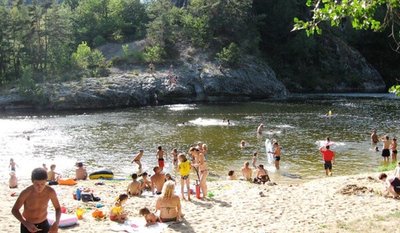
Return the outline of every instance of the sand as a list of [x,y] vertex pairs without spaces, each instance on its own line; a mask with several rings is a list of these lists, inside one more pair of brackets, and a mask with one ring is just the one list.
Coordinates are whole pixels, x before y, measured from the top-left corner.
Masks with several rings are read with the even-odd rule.
[[[215,195],[207,200],[199,200],[194,197],[191,202],[182,201],[182,209],[185,216],[182,222],[172,224],[161,232],[400,232],[399,224],[400,220],[400,200],[383,197],[380,193],[383,189],[383,184],[377,179],[378,173],[352,176],[330,177],[296,184],[258,185],[242,181],[217,181],[209,182],[209,190]],[[72,199],[72,193],[78,187],[89,187],[94,190],[94,194],[102,199],[100,203],[106,205],[100,209],[107,213],[115,198],[118,194],[124,192],[129,181],[102,181],[106,184],[102,186],[95,186],[96,181],[82,181],[76,186],[54,186],[58,194],[61,203],[69,213],[75,213],[76,207],[87,208],[83,220],[79,220],[79,225],[64,229],[60,229],[59,232],[111,232],[111,227],[116,225],[108,219],[102,220],[95,220],[91,215],[95,208],[96,202],[83,203]],[[17,197],[11,197],[10,192],[19,191],[30,183],[26,181],[19,184],[19,189],[9,190],[7,183],[2,183],[1,193],[3,198],[0,202],[2,207],[0,211],[0,224],[6,232],[19,232],[19,223],[11,214],[11,209]],[[128,200],[125,208],[129,213],[131,221],[139,218],[138,209],[145,206],[154,209],[155,197],[150,195],[142,197],[133,197]]]

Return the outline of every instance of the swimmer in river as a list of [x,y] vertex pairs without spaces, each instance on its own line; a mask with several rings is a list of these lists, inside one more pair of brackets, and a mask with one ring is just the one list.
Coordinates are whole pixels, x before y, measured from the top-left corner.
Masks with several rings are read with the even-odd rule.
[[243,140],[241,140],[240,145],[241,150],[242,149],[246,147],[246,142]]
[[377,131],[378,130],[374,129],[371,134],[370,139],[371,137],[371,145],[373,149],[377,152],[379,151],[377,144],[379,141],[377,133]]
[[264,125],[262,123],[258,126],[257,131],[258,132],[256,133],[261,134],[263,133]]

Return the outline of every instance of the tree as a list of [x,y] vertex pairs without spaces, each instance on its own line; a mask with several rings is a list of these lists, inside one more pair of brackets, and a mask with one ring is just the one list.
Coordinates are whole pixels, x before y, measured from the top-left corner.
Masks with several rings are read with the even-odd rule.
[[[389,27],[391,30],[390,36],[394,43],[393,48],[396,52],[400,52],[400,0],[372,0],[368,1],[360,0],[307,0],[306,5],[312,8],[312,14],[311,19],[304,21],[294,17],[294,26],[293,30],[306,30],[307,35],[322,34],[321,23],[325,22],[329,22],[331,26],[336,27],[341,26],[345,21],[349,20],[353,28],[361,30],[367,30],[380,31]],[[389,90],[400,96],[400,86],[394,86]],[[384,12],[383,17],[380,17],[380,11]]]

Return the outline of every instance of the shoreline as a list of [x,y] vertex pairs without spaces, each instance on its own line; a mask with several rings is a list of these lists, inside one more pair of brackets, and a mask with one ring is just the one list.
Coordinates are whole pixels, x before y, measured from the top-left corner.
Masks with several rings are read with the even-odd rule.
[[[329,177],[308,181],[304,183],[292,184],[279,183],[273,186],[252,184],[244,181],[217,181],[209,182],[209,190],[215,195],[207,200],[199,200],[192,196],[192,202],[182,201],[182,210],[185,215],[183,222],[173,224],[161,232],[220,232],[224,231],[241,232],[376,232],[385,229],[394,232],[399,232],[394,221],[400,220],[400,201],[390,198],[386,198],[379,195],[384,186],[377,178],[378,173],[365,173],[360,175]],[[114,225],[109,219],[97,221],[90,215],[97,203],[93,202],[84,203],[72,199],[72,192],[78,187],[88,187],[94,190],[94,194],[102,199],[100,203],[104,204],[103,210],[107,215],[115,197],[120,193],[124,192],[129,181],[102,181],[106,184],[102,186],[93,185],[99,180],[80,181],[77,186],[55,186],[61,204],[66,208],[68,213],[74,214],[77,207],[87,208],[83,220],[79,220],[79,225],[61,230],[59,232],[113,232],[109,229]],[[4,207],[0,211],[0,224],[10,232],[18,232],[19,222],[9,213],[17,197],[10,197],[10,192],[15,191],[9,189],[7,184],[3,183],[2,194],[6,196],[2,203]],[[146,206],[154,209],[155,198],[150,195],[146,195],[142,197],[130,197],[125,208],[129,213],[129,218],[135,221],[142,218],[137,214],[139,209]],[[24,182],[19,184],[18,192],[30,183]]]

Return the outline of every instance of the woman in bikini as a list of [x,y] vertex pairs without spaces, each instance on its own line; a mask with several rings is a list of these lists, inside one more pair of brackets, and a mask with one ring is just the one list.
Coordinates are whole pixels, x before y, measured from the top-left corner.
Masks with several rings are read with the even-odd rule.
[[203,153],[200,153],[198,149],[193,147],[189,150],[195,160],[195,163],[191,165],[194,167],[199,171],[200,187],[203,194],[203,198],[206,198],[207,194],[207,188],[206,179],[209,173],[208,170],[206,161]]
[[180,221],[182,216],[181,211],[181,207],[180,200],[179,196],[178,196],[174,194],[175,184],[173,181],[168,181],[163,185],[162,192],[162,193],[158,198],[156,202],[156,210],[159,211],[160,221],[163,222]]

